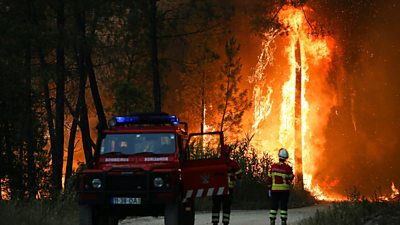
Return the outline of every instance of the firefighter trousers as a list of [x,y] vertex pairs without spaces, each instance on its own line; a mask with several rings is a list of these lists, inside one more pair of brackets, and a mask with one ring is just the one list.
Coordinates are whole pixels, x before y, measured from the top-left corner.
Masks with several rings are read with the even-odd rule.
[[223,216],[222,221],[224,225],[228,225],[230,221],[231,206],[233,194],[233,190],[231,187],[229,190],[229,194],[227,195],[214,196],[212,199],[213,204],[212,209],[212,223],[214,224],[218,224],[219,222],[221,206],[222,205]]
[[282,224],[286,224],[286,223],[288,216],[288,203],[290,192],[272,192],[271,195],[271,201],[272,199],[271,207],[269,213],[269,217],[271,221],[275,221],[276,218],[278,213],[278,209],[280,208],[280,215],[282,223]]

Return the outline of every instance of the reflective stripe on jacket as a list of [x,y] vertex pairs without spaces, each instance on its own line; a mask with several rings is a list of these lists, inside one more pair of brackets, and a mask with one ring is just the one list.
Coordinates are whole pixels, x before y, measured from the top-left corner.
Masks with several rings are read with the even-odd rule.
[[272,164],[268,173],[268,185],[271,189],[273,191],[289,191],[294,177],[292,167],[285,163],[280,162],[278,163]]

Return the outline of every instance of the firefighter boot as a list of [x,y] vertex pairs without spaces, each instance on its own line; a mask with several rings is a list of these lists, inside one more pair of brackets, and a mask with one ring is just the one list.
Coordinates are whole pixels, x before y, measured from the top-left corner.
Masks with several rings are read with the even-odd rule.
[[281,225],[287,225],[287,224],[286,220],[282,220],[281,223]]
[[270,219],[270,225],[275,225],[275,219]]

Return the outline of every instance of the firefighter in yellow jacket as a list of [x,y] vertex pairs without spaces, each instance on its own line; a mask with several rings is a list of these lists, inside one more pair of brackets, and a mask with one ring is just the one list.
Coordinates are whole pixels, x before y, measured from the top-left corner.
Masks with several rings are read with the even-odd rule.
[[288,152],[285,148],[281,148],[278,154],[279,158],[279,162],[272,164],[269,170],[268,175],[268,179],[269,197],[271,198],[272,202],[271,208],[269,213],[270,223],[271,225],[275,225],[275,222],[278,212],[279,207],[280,209],[281,224],[286,225],[288,216],[288,208],[287,208],[290,192],[290,191],[294,176],[292,167],[286,163],[289,156]]

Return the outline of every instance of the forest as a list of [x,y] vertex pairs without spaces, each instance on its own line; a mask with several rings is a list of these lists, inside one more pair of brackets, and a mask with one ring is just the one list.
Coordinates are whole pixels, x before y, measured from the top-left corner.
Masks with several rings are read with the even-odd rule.
[[241,116],[251,105],[247,92],[239,84],[241,77],[240,45],[231,30],[236,8],[233,1],[162,1],[156,0],[118,1],[66,0],[48,1],[44,0],[12,1],[0,1],[1,51],[0,55],[1,87],[0,102],[1,114],[0,123],[1,199],[24,199],[47,198],[63,189],[76,168],[77,163],[85,163],[91,161],[97,140],[97,128],[107,126],[107,119],[113,115],[127,115],[137,112],[165,112],[176,114],[189,122],[192,131],[199,131],[205,108],[213,102],[215,108],[206,115],[210,118],[218,118],[207,122],[222,130],[240,129]]
[[[254,72],[266,33],[272,30],[279,30],[274,38],[287,35],[287,29],[277,20],[277,15],[284,5],[291,4],[295,7],[303,7],[306,3],[314,8],[314,19],[320,19],[317,25],[310,18],[309,24],[315,36],[322,37],[331,35],[336,38],[335,55],[332,60],[334,72],[329,71],[328,82],[338,94],[339,103],[335,106],[336,112],[344,112],[342,117],[329,117],[327,125],[332,131],[328,135],[327,148],[334,148],[340,138],[340,146],[346,146],[352,137],[358,136],[361,144],[366,137],[350,132],[355,122],[350,108],[359,114],[359,124],[368,121],[369,112],[361,111],[365,105],[364,87],[357,83],[358,76],[346,76],[351,73],[363,74],[365,68],[361,66],[364,55],[363,48],[365,41],[363,34],[371,31],[379,22],[367,24],[370,18],[376,18],[376,5],[373,0],[308,1],[266,0],[262,1],[216,0],[95,0],[0,0],[0,150],[0,186],[2,199],[37,199],[48,198],[61,191],[67,186],[78,165],[87,163],[92,159],[98,136],[98,129],[106,127],[108,119],[114,115],[127,115],[138,112],[166,112],[176,115],[189,123],[189,131],[196,132],[212,129],[226,132],[229,141],[234,142],[253,135],[249,118],[254,106],[254,84],[248,80]],[[359,129],[369,132],[369,127],[360,125]],[[389,108],[377,107],[383,111],[383,117]],[[341,138],[342,133],[346,133],[346,138]]]

